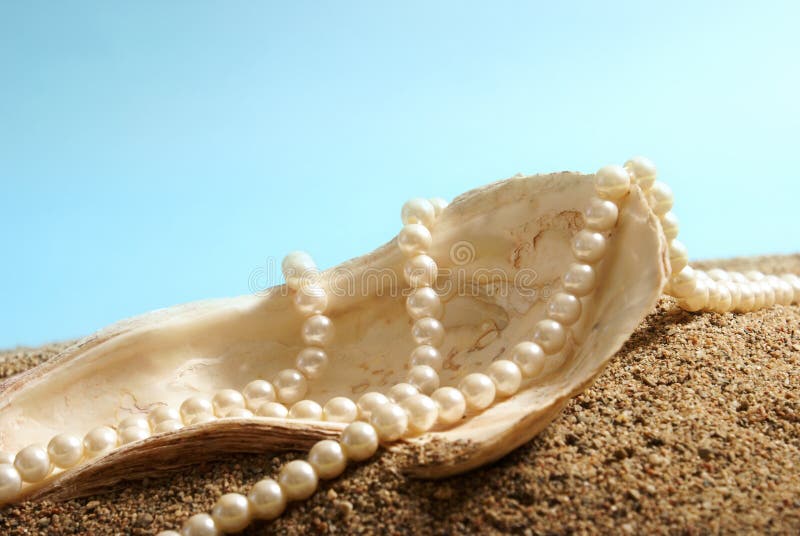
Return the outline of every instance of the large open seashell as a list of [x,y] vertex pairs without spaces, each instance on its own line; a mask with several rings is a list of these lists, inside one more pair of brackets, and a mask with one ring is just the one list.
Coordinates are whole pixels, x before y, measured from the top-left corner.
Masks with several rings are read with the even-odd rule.
[[[111,425],[132,414],[145,413],[164,402],[175,408],[188,396],[241,387],[255,378],[271,379],[276,372],[292,366],[302,344],[299,336],[302,319],[293,309],[286,287],[280,286],[260,295],[199,302],[156,311],[112,326],[79,342],[51,361],[0,384],[0,451],[13,452],[31,443],[46,444],[50,437],[65,430],[80,435],[98,425]],[[560,277],[572,260],[569,240],[583,225],[582,212],[594,193],[591,174],[561,173],[508,179],[469,192],[452,201],[436,222],[431,256],[440,264],[439,288],[446,289],[443,385],[455,385],[466,373],[481,370],[520,341],[530,338],[532,326],[544,316],[545,297],[560,286]],[[588,386],[656,302],[668,276],[667,243],[658,220],[637,185],[620,205],[620,220],[610,236],[608,252],[597,267],[598,289],[583,300],[583,315],[571,329],[565,349],[551,360],[545,375],[527,383],[516,395],[464,419],[459,425],[393,444],[390,448],[412,449],[405,469],[420,477],[440,477],[461,472],[499,458],[535,435],[553,419],[568,400]],[[404,380],[412,344],[404,303],[403,258],[394,241],[372,252],[321,274],[330,295],[329,313],[336,325],[336,340],[330,347],[332,365],[323,379],[313,381],[308,397],[321,403],[338,394],[353,398],[370,390],[384,391]],[[305,448],[322,437],[337,435],[343,426],[324,422],[256,418],[218,420],[155,436],[125,446],[24,489],[25,497],[63,499],[97,492],[123,480],[156,474],[232,451],[253,452]]]

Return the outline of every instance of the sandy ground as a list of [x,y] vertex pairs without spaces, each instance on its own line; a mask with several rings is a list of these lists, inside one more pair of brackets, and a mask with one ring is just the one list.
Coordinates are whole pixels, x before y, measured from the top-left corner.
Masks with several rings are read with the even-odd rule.
[[[385,453],[364,464],[350,468],[343,477],[323,485],[310,500],[290,507],[277,522],[253,524],[245,534],[506,534],[799,534],[800,526],[800,306],[782,307],[745,315],[691,314],[678,310],[673,300],[665,298],[634,334],[592,388],[576,398],[540,436],[494,464],[462,476],[441,481],[414,481],[397,472],[393,455]],[[221,492],[242,491],[266,474],[274,474],[282,463],[303,453],[237,456],[170,477],[130,483],[110,494],[61,503],[20,504],[0,510],[0,534],[152,534],[164,528],[176,528],[188,514],[209,509]],[[0,378],[52,357],[61,347],[53,346],[0,353]],[[727,261],[727,267],[800,272],[800,255]]]

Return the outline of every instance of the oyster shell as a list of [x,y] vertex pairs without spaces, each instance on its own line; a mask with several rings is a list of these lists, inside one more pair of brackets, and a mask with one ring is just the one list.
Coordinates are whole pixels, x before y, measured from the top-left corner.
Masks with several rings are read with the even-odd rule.
[[[164,403],[177,408],[186,397],[227,388],[239,389],[255,378],[271,379],[279,370],[292,367],[301,345],[301,318],[294,310],[285,285],[259,295],[198,302],[160,310],[113,325],[77,343],[49,362],[0,384],[0,451],[14,452],[31,443],[46,444],[51,436],[66,431],[81,435],[96,426],[111,425],[130,415],[143,414]],[[582,211],[594,194],[592,176],[567,172],[507,179],[466,193],[454,200],[437,220],[431,254],[441,269],[437,283],[445,303],[442,385],[454,385],[467,373],[480,370],[530,336],[532,326],[543,317],[547,294],[559,288],[561,275],[572,261],[570,237],[583,227]],[[526,383],[518,393],[448,429],[438,429],[388,446],[394,449],[415,449],[405,468],[416,476],[434,478],[462,472],[499,458],[537,434],[555,417],[568,400],[588,386],[656,302],[668,277],[667,241],[641,190],[635,185],[620,206],[619,224],[611,233],[607,254],[597,266],[597,290],[582,300],[584,313],[570,330],[565,350],[552,358],[543,376]],[[404,380],[413,343],[404,303],[403,258],[394,240],[373,252],[320,274],[329,295],[328,314],[336,324],[336,338],[328,350],[333,363],[322,379],[312,381],[308,397],[320,403],[339,395],[355,398],[370,390],[384,391]],[[97,492],[124,480],[157,474],[229,452],[256,452],[305,448],[324,436],[336,436],[344,426],[326,422],[256,418],[218,420],[155,436],[127,445],[23,489],[25,497],[63,499]]]

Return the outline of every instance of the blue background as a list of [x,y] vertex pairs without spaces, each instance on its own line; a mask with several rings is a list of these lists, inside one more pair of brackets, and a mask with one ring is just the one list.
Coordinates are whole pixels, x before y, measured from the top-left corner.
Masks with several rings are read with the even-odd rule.
[[792,1],[592,2],[54,2],[1,1],[0,6],[0,348],[80,336],[125,317],[183,301],[245,293],[252,287],[281,281],[273,264],[290,249],[307,248],[324,268],[375,248],[399,231],[399,208],[409,196],[451,197],[472,187],[515,174],[573,169],[588,172],[638,153],[652,157],[676,194],[683,239],[694,258],[800,251],[798,228],[798,128],[800,124],[800,3]]

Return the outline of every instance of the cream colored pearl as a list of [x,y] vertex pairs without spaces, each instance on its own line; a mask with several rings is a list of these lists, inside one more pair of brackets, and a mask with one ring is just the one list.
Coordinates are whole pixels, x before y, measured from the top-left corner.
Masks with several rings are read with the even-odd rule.
[[[275,401],[276,397],[274,387],[267,381],[258,379],[252,381],[246,385],[241,394],[244,400],[246,407],[252,410],[258,408],[262,403]],[[196,413],[213,413],[213,407],[210,403],[208,406],[202,403],[202,407],[196,408],[203,411],[197,411]]]
[[432,242],[432,236],[428,228],[420,224],[407,224],[402,229],[398,235],[397,242],[399,248],[403,254],[409,257],[421,254],[426,254],[430,249]]
[[765,278],[775,292],[775,304],[786,306],[790,304],[793,298],[793,288],[785,281],[774,275],[770,275]]
[[344,397],[334,397],[327,401],[323,408],[323,420],[331,422],[349,423],[354,421],[358,416],[358,407],[351,399]]
[[400,438],[406,432],[408,425],[408,417],[402,407],[397,404],[390,403],[379,406],[372,411],[370,418],[370,423],[375,429],[380,439],[384,441],[393,441]]
[[617,205],[611,201],[593,197],[584,214],[587,228],[596,231],[609,231],[616,225],[619,212]]
[[[174,432],[183,428],[183,423],[179,420],[167,420],[159,423],[155,426],[153,430],[153,434],[169,433]],[[230,413],[226,416],[232,416]]]
[[131,415],[122,420],[119,424],[118,429],[122,429],[132,427],[136,427],[145,429],[149,431],[150,430],[150,426],[146,418],[140,415]]
[[745,283],[749,281],[749,279],[739,272],[728,272],[731,279],[732,280],[737,283]]
[[668,240],[674,239],[678,236],[680,227],[679,222],[676,216],[672,212],[668,212],[661,217],[661,222],[662,228]]
[[249,409],[245,408],[233,408],[222,418],[229,418],[233,419],[240,418],[251,418],[255,415]]
[[218,529],[226,533],[235,533],[244,530],[250,523],[252,519],[252,515],[247,497],[238,493],[227,493],[220,497],[212,509],[211,515]]
[[629,172],[634,183],[638,184],[643,190],[647,190],[651,188],[657,177],[657,170],[655,164],[648,158],[641,156],[637,156],[628,160],[624,165],[625,169]]
[[418,389],[412,385],[407,383],[400,383],[393,386],[389,391],[388,396],[389,400],[397,404],[399,404],[406,399],[419,394]]
[[275,418],[286,418],[288,414],[288,409],[282,404],[275,402],[266,402],[257,408],[256,412],[257,416]]
[[194,420],[201,416],[208,415],[214,415],[214,407],[210,401],[200,396],[191,396],[183,401],[179,409],[180,417],[185,424],[189,425],[194,423]]
[[720,286],[714,281],[709,279],[707,283],[709,294],[708,300],[707,304],[705,308],[709,310],[715,310],[718,305],[721,296],[719,288]]
[[192,515],[183,525],[181,531],[181,536],[219,536],[221,533],[212,517],[206,513]]
[[753,310],[759,310],[765,308],[766,297],[763,289],[758,281],[751,281],[748,286],[753,290],[754,299],[754,303]]
[[412,198],[403,205],[401,212],[401,219],[404,225],[413,224],[421,224],[429,228],[431,228],[436,218],[436,210],[434,206],[429,200],[421,198]]
[[117,446],[118,436],[115,430],[107,426],[100,426],[87,433],[83,441],[85,454],[89,457],[95,457],[106,453],[112,450]]
[[148,421],[151,428],[155,428],[161,422],[172,420],[180,420],[180,415],[178,411],[168,406],[160,406],[151,411],[148,416]]
[[416,365],[411,368],[408,375],[408,383],[416,387],[423,394],[429,395],[439,387],[440,380],[437,371],[430,366],[422,365]]
[[649,199],[651,208],[658,216],[662,216],[672,209],[674,201],[674,197],[671,188],[665,183],[656,180],[651,189]]
[[333,340],[334,334],[334,328],[332,320],[327,316],[319,314],[308,317],[303,324],[301,331],[301,335],[305,345],[325,347]]
[[670,243],[669,247],[670,265],[673,273],[679,273],[684,267],[688,265],[688,250],[681,242],[674,238]]
[[522,376],[521,370],[514,362],[507,360],[496,360],[488,368],[486,374],[495,383],[496,393],[499,396],[506,397],[515,394],[519,389],[521,384]]
[[538,344],[547,355],[554,354],[560,351],[563,347],[566,341],[566,334],[562,324],[550,319],[546,319],[538,322],[534,327],[532,338],[534,342]]
[[11,465],[13,465],[14,460],[15,456],[14,454],[7,452],[0,452],[0,465],[6,464]]
[[31,445],[24,448],[17,453],[14,462],[14,466],[24,482],[38,482],[42,480],[49,474],[52,469],[52,464],[47,451],[39,445]]
[[438,275],[438,267],[435,261],[429,255],[417,255],[407,260],[404,266],[404,276],[407,283],[412,287],[416,288],[425,287],[429,287],[433,285]]
[[359,421],[350,424],[343,430],[340,443],[348,459],[355,461],[362,461],[367,459],[374,455],[378,447],[378,437],[374,427],[367,423]]
[[466,402],[463,393],[454,387],[442,387],[431,393],[431,399],[436,403],[438,412],[437,420],[443,424],[448,425],[454,424],[462,419],[466,410]]
[[578,232],[574,237],[572,243],[572,250],[574,255],[578,260],[589,263],[593,263],[599,261],[604,255],[606,251],[607,245],[606,239],[599,233],[585,229]]
[[761,272],[756,270],[752,270],[747,272],[743,275],[750,281],[759,281],[765,278],[765,275]]
[[18,495],[21,490],[22,484],[22,479],[18,471],[12,464],[2,463],[0,466],[0,505],[12,500]]
[[546,360],[546,356],[543,350],[538,344],[528,341],[523,341],[515,346],[511,354],[511,360],[516,363],[523,375],[530,378],[538,376],[543,371]]
[[440,370],[443,365],[443,358],[440,352],[432,346],[428,345],[419,345],[413,350],[410,357],[410,362],[411,366],[424,365],[430,366],[436,370]]
[[472,373],[463,378],[459,385],[459,389],[462,393],[466,402],[467,407],[473,410],[481,410],[485,409],[491,405],[495,399],[496,391],[495,384],[487,375],[479,373]]
[[412,327],[412,337],[416,344],[421,345],[429,345],[435,347],[440,346],[444,340],[444,328],[441,323],[437,319],[430,317],[426,317],[416,320]]
[[282,262],[282,272],[289,287],[295,290],[299,288],[303,282],[310,279],[313,280],[317,278],[319,272],[316,264],[308,253],[301,251],[293,251],[286,255]]
[[725,313],[731,311],[732,299],[731,293],[725,282],[717,282],[716,285],[717,290],[716,301],[713,307],[713,311],[720,313]]
[[322,420],[322,407],[316,402],[312,400],[302,400],[297,402],[290,408],[288,416],[293,419]]
[[800,303],[800,277],[794,274],[788,274],[788,273],[780,276],[783,280],[787,282],[793,288],[793,294],[792,303]]
[[247,497],[250,503],[253,516],[258,519],[265,520],[271,520],[280,516],[286,508],[287,501],[283,491],[278,482],[273,479],[270,478],[259,481],[252,487]]
[[295,308],[301,314],[308,317],[323,314],[327,308],[328,304],[328,297],[323,288],[317,285],[307,284],[297,289],[294,299]]
[[730,310],[738,310],[741,300],[741,291],[739,285],[732,281],[728,280],[729,281],[722,281],[721,284],[725,285],[729,292],[731,296],[731,301]]
[[749,283],[736,283],[739,290],[740,296],[739,304],[736,310],[739,312],[746,312],[754,310],[755,306],[755,295]]
[[306,378],[313,379],[318,379],[322,377],[328,365],[329,361],[327,353],[320,348],[312,347],[307,347],[299,352],[295,363],[297,370],[303,374]]
[[671,290],[674,295],[679,298],[687,297],[693,294],[695,291],[697,279],[697,275],[695,271],[692,267],[687,265],[681,270],[673,275],[670,282]]
[[231,411],[235,409],[240,409],[245,407],[245,399],[241,393],[232,389],[222,389],[215,394],[212,399],[212,407],[213,405],[215,415],[219,417],[225,417]]
[[679,306],[685,310],[692,312],[698,311],[707,306],[709,298],[708,280],[698,277],[696,280],[695,290],[692,294],[683,298],[679,302]]
[[316,489],[318,484],[318,477],[313,467],[308,462],[301,460],[293,460],[284,465],[280,471],[278,481],[286,496],[287,500],[292,501],[302,500],[306,499],[312,495]]
[[306,395],[308,388],[308,384],[305,376],[297,370],[291,369],[286,369],[279,372],[275,377],[272,383],[276,391],[277,400],[285,404],[292,404],[302,399]]
[[83,455],[83,443],[80,437],[69,434],[58,434],[52,438],[48,444],[47,451],[50,459],[55,466],[64,469],[72,467],[82,459]]
[[765,296],[764,307],[768,308],[774,306],[776,302],[776,294],[773,288],[766,279],[764,279],[757,282],[761,286]]
[[596,283],[596,276],[594,268],[588,264],[576,263],[572,263],[563,276],[563,282],[564,290],[578,297],[584,297],[594,290]]
[[445,199],[438,197],[428,199],[433,206],[435,211],[435,217],[438,219],[442,212],[446,209],[449,204]]
[[726,271],[718,268],[714,268],[706,272],[709,277],[710,278],[715,281],[728,281],[732,280],[731,275]]
[[628,194],[630,187],[630,177],[628,171],[621,166],[615,165],[608,165],[598,170],[595,175],[595,188],[599,196],[606,199],[617,200]]
[[146,429],[134,426],[130,426],[125,428],[120,429],[118,433],[120,444],[128,444],[134,442],[143,440],[151,436],[151,432],[149,428]]
[[556,321],[565,326],[569,326],[575,323],[580,317],[582,308],[580,300],[575,296],[568,293],[560,292],[553,295],[549,301],[547,307],[547,314],[549,318]]
[[342,474],[346,467],[347,459],[342,447],[337,441],[329,440],[323,440],[316,443],[311,449],[308,456],[308,461],[314,469],[320,479],[332,479]]
[[426,317],[441,318],[443,311],[441,300],[437,292],[432,287],[421,287],[413,290],[409,295],[406,301],[406,309],[410,317],[415,320]]
[[415,433],[423,433],[431,429],[435,424],[438,418],[439,408],[436,402],[430,397],[421,394],[417,394],[403,400],[400,405],[407,415],[408,431]]
[[357,403],[360,417],[367,422],[370,418],[371,414],[377,407],[390,403],[389,399],[381,393],[377,392],[368,392],[360,397]]

